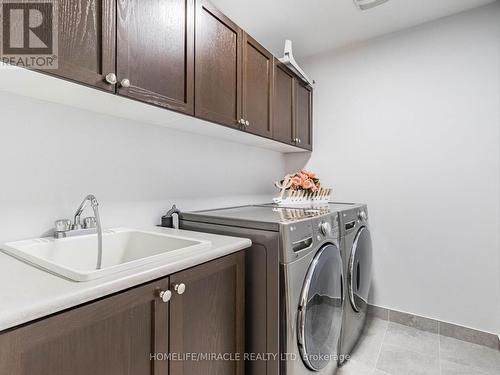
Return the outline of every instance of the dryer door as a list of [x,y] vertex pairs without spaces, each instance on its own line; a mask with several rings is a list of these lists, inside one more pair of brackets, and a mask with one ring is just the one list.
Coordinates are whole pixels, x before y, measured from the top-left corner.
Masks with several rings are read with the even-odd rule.
[[353,309],[357,312],[359,312],[366,309],[371,282],[372,264],[372,245],[370,233],[367,227],[362,227],[357,233],[354,240],[349,261],[349,269],[348,282],[349,296]]
[[338,355],[338,344],[341,326],[343,309],[343,281],[342,260],[338,247],[332,244],[326,244],[316,254],[308,270],[300,299],[298,317],[298,345],[304,362],[311,370],[319,371],[328,365],[328,363]]

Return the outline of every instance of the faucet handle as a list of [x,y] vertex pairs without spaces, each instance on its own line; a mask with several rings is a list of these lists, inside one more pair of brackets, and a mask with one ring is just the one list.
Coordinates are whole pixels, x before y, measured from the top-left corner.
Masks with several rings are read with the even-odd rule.
[[81,223],[79,215],[78,217],[75,217],[75,219],[73,223],[71,225],[71,230],[79,230],[83,228],[82,224]]
[[83,223],[84,221],[84,228],[87,229],[96,228],[97,224],[96,218],[94,217],[85,217]]
[[60,232],[65,232],[70,230],[71,226],[71,220],[67,219],[60,219],[55,222],[55,231]]

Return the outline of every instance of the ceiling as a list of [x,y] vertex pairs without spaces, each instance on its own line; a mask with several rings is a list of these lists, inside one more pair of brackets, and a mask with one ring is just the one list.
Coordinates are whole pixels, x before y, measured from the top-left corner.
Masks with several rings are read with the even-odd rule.
[[285,39],[292,39],[295,57],[301,58],[331,50],[353,43],[413,26],[490,3],[496,0],[392,0],[374,9],[363,11],[357,9],[352,0],[211,0],[216,6],[277,56],[282,56]]

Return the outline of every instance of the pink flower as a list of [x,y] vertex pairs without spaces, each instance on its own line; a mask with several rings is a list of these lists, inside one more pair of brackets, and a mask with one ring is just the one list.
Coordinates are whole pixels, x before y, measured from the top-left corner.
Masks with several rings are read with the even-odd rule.
[[315,186],[312,180],[308,179],[304,181],[303,180],[302,187],[302,188],[306,190],[311,189]]
[[292,179],[292,189],[297,189],[297,187],[301,186],[303,182],[301,178],[297,176],[294,176]]
[[286,184],[289,189],[296,190],[301,189],[310,191],[315,192],[319,190],[320,184],[319,179],[315,177],[316,175],[315,173],[304,169],[294,173],[285,175],[281,183],[285,184],[288,180],[290,185]]
[[301,173],[305,175],[310,178],[314,178],[316,174],[313,172],[305,170],[301,170]]
[[309,180],[309,176],[301,172],[298,172],[297,174],[302,180],[303,181],[307,180],[308,178]]

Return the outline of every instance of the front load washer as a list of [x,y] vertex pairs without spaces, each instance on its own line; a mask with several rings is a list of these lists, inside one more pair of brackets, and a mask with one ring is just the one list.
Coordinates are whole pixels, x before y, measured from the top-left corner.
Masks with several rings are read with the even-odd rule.
[[343,309],[343,291],[344,277],[343,264],[340,246],[337,213],[309,221],[307,229],[294,224],[282,235],[285,245],[281,265],[281,286],[284,299],[282,306],[282,352],[290,358],[282,362],[282,374],[290,375],[317,374],[333,374],[338,366],[339,350]]
[[350,354],[361,334],[365,323],[368,304],[368,296],[370,291],[372,272],[372,245],[368,221],[367,205],[358,205],[354,208],[340,212],[340,230],[344,252],[346,261],[344,271],[346,276],[347,284],[345,289],[347,294],[344,305],[344,313],[341,344],[341,349],[342,357],[346,358]]
[[343,310],[344,269],[341,250],[338,212],[326,207],[316,209],[266,206],[244,206],[180,214],[180,227],[185,229],[245,237],[252,239],[252,247],[246,251],[246,338],[245,351],[249,353],[270,353],[278,355],[265,361],[255,360],[246,362],[246,375],[332,375],[337,367]]

